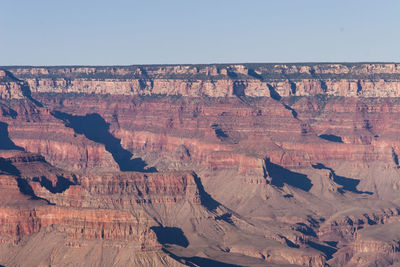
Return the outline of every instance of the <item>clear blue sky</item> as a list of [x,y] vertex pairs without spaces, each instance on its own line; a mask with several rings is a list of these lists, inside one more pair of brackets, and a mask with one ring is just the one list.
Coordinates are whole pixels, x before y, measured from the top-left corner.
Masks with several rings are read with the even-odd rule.
[[339,62],[379,61],[400,62],[400,0],[213,0],[109,0],[105,1],[73,0],[64,1],[52,0],[3,0],[0,9],[0,65],[106,65],[198,63],[271,62]]

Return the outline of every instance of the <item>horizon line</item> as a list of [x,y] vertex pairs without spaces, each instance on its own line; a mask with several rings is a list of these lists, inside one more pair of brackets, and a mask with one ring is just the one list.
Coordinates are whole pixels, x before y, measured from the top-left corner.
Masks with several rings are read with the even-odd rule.
[[162,63],[140,64],[135,64],[103,65],[95,65],[97,64],[89,65],[84,64],[80,65],[68,65],[70,64],[62,65],[4,65],[0,65],[0,68],[30,67],[34,68],[41,67],[49,68],[70,67],[136,67],[157,66],[206,66],[210,65],[221,66],[228,65],[226,66],[235,65],[278,65],[282,64],[291,65],[298,65],[302,64],[306,65],[331,64],[348,64],[352,65],[359,64],[400,64],[400,62],[390,61],[323,61],[319,62],[307,61],[302,62],[300,61],[295,61],[293,62],[261,62],[223,63]]

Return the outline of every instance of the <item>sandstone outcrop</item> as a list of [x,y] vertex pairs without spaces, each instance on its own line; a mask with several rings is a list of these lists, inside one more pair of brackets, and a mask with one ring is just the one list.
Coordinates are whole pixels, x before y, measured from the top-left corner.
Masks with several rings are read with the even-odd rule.
[[22,99],[24,95],[23,96],[23,92],[25,84],[14,77],[10,72],[3,70],[0,69],[0,99]]
[[233,65],[193,65],[159,66],[81,67],[12,67],[6,68],[17,77],[26,81],[33,92],[46,92],[124,95],[175,95],[195,97],[206,96],[213,97],[246,96],[257,97],[277,95],[281,97],[288,96],[308,96],[319,94],[336,96],[393,97],[400,97],[400,69],[399,64],[374,64],[255,64]]

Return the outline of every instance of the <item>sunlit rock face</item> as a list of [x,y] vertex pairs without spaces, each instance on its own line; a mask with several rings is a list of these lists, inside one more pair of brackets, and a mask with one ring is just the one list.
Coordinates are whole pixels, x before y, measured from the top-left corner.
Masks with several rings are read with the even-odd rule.
[[87,264],[129,266],[194,266],[233,265],[244,266],[290,264],[301,266],[387,266],[399,264],[399,238],[396,231],[400,222],[399,190],[400,116],[400,64],[244,64],[240,65],[201,65],[94,67],[9,67],[0,71],[0,265],[13,266]]
[[389,97],[400,97],[400,64],[298,64],[254,64],[232,65],[174,65],[168,66],[162,65],[107,67],[10,67],[6,69],[11,72],[17,77],[27,82],[32,92],[45,92],[123,95],[175,95],[195,97],[205,96],[214,97],[224,97],[238,95],[255,97],[270,96],[307,96],[321,94],[336,96]]

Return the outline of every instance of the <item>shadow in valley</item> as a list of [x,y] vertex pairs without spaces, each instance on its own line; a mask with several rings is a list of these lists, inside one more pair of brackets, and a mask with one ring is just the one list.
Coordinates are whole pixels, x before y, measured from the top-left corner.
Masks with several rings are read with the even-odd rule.
[[234,223],[232,220],[232,214],[228,213],[226,213],[220,216],[216,216],[215,219],[215,220],[219,221],[217,220],[222,220],[231,224],[235,224]]
[[[200,178],[199,178],[195,172],[192,172],[193,177],[199,192],[200,201],[202,205],[208,209],[210,211],[214,211],[219,207],[221,206],[221,203],[212,198],[212,196],[206,192]],[[232,214],[228,212],[216,217],[215,218],[216,221],[224,221],[227,223],[234,225],[234,223],[232,220]]]
[[283,102],[285,101],[281,101],[282,99],[282,98],[278,92],[275,89],[272,85],[268,84],[267,85],[270,92],[270,97],[275,100],[278,101],[280,101],[284,107],[286,109],[290,111],[291,111],[293,117],[296,118],[297,118],[298,114],[293,108],[288,105]]
[[309,226],[304,223],[296,223],[296,227],[295,230],[303,234],[308,236],[317,237],[317,235],[313,229]]
[[156,226],[152,226],[151,228],[155,233],[159,242],[164,245],[165,244],[173,244],[178,245],[183,247],[187,247],[189,244],[189,242],[181,229],[177,227],[170,227]]
[[235,81],[233,84],[233,94],[240,98],[240,97],[244,97],[245,95],[245,91],[246,87],[247,87],[245,83],[241,81]]
[[35,99],[31,96],[31,91],[28,84],[25,81],[21,88],[23,95],[37,106],[39,107],[43,107],[43,104]]
[[21,175],[20,174],[20,171],[8,160],[0,157],[0,171],[5,172],[12,175],[17,176]]
[[294,172],[280,166],[271,162],[269,158],[266,158],[265,161],[264,173],[265,177],[271,177],[270,183],[275,186],[279,187],[283,187],[285,183],[289,185],[300,189],[307,192],[310,190],[313,185],[310,179],[306,175],[299,173]]
[[393,147],[392,148],[392,157],[393,161],[397,167],[398,168],[400,168],[399,161],[399,157],[397,153],[395,151]]
[[82,134],[90,140],[104,145],[106,150],[111,153],[116,163],[118,164],[121,171],[157,172],[156,168],[153,167],[149,168],[144,168],[148,165],[140,158],[131,159],[133,155],[132,153],[121,146],[121,140],[114,137],[109,131],[109,124],[97,113],[88,114],[84,116],[77,116],[58,111],[55,111],[51,114],[56,118],[62,120],[66,126],[71,128],[78,134]]
[[22,194],[32,197],[30,198],[34,200],[38,200],[40,199],[45,200],[48,204],[52,204],[50,202],[35,195],[35,194],[32,188],[28,182],[28,181],[20,177],[21,174],[19,170],[8,160],[0,157],[0,171],[11,175],[16,176],[17,185],[19,189],[19,190]]
[[192,175],[194,176],[194,180],[196,184],[199,191],[200,198],[201,204],[207,208],[208,210],[212,211],[219,207],[221,204],[217,201],[212,198],[205,190],[200,179],[197,175],[197,174],[193,172]]
[[181,257],[174,254],[167,249],[166,248],[162,248],[162,250],[172,258],[177,261],[184,264],[184,265],[192,267],[199,267],[197,266],[204,267],[215,267],[238,267],[242,265],[239,265],[231,264],[218,261],[206,258],[200,257],[194,256],[196,257]]
[[50,205],[55,205],[55,204],[44,198],[38,197],[35,193],[33,189],[27,180],[24,179],[19,177],[19,178],[15,179],[17,180],[18,187],[21,193],[25,195],[30,196],[32,200],[42,200],[46,202]]
[[268,84],[267,85],[267,86],[270,92],[270,97],[274,99],[275,100],[280,101],[282,97],[280,95],[275,89],[272,85]]
[[71,185],[75,185],[75,183],[74,183],[62,176],[57,176],[57,181],[55,187],[53,184],[51,180],[44,176],[40,177],[36,177],[32,180],[35,182],[39,182],[42,187],[44,187],[50,192],[54,194],[57,193],[61,193],[67,190]]
[[28,181],[22,178],[16,178],[17,182],[20,192],[25,195],[31,196],[31,198],[36,200],[41,199],[37,196],[36,196],[32,188],[28,182]]
[[214,130],[216,137],[222,141],[224,141],[227,137],[228,139],[228,136],[221,128],[217,123],[213,123],[211,126],[212,129]]
[[9,118],[15,119],[18,115],[18,113],[13,109],[9,107],[5,106],[1,106],[0,109],[1,107],[2,116],[7,117],[11,117]]
[[[270,93],[270,97],[275,100],[278,101],[279,101],[283,98],[281,96],[275,89],[271,84],[267,83],[267,86]],[[248,71],[248,75],[253,77],[263,82],[265,81],[264,78],[255,71],[253,69],[249,69]]]
[[329,260],[333,258],[333,254],[337,252],[337,249],[330,246],[326,245],[319,244],[311,241],[308,241],[307,244],[308,245],[313,248],[324,253],[326,255],[326,259]]
[[319,135],[319,137],[328,141],[340,143],[343,143],[342,138],[339,136],[338,136],[331,134],[323,134]]
[[263,77],[254,70],[250,68],[248,70],[248,75],[253,77],[261,81],[263,80]]
[[291,247],[292,248],[297,248],[301,247],[299,245],[294,243],[288,239],[284,236],[282,235],[277,235],[284,240],[287,246]]
[[374,193],[367,191],[358,191],[357,187],[361,180],[357,179],[349,178],[337,175],[335,173],[333,169],[329,168],[324,165],[320,163],[311,166],[316,169],[324,169],[328,170],[332,173],[333,181],[337,184],[341,186],[342,187],[337,189],[342,195],[345,191],[349,191],[358,194],[366,194],[371,195]]
[[193,266],[205,266],[203,267],[209,266],[228,267],[239,267],[240,265],[231,264],[218,261],[206,258],[198,257],[191,257],[187,258],[183,258],[188,262],[189,262],[196,265]]
[[282,103],[284,107],[285,108],[290,111],[291,111],[292,115],[296,120],[298,115],[298,114],[293,108],[288,105],[287,105],[284,103]]
[[4,123],[5,122],[0,122],[0,150],[19,150],[23,151],[24,149],[15,145],[12,141],[9,136],[8,129],[8,124]]
[[291,81],[289,81],[291,92],[292,95],[295,95],[297,91],[297,87],[296,83],[295,83]]

